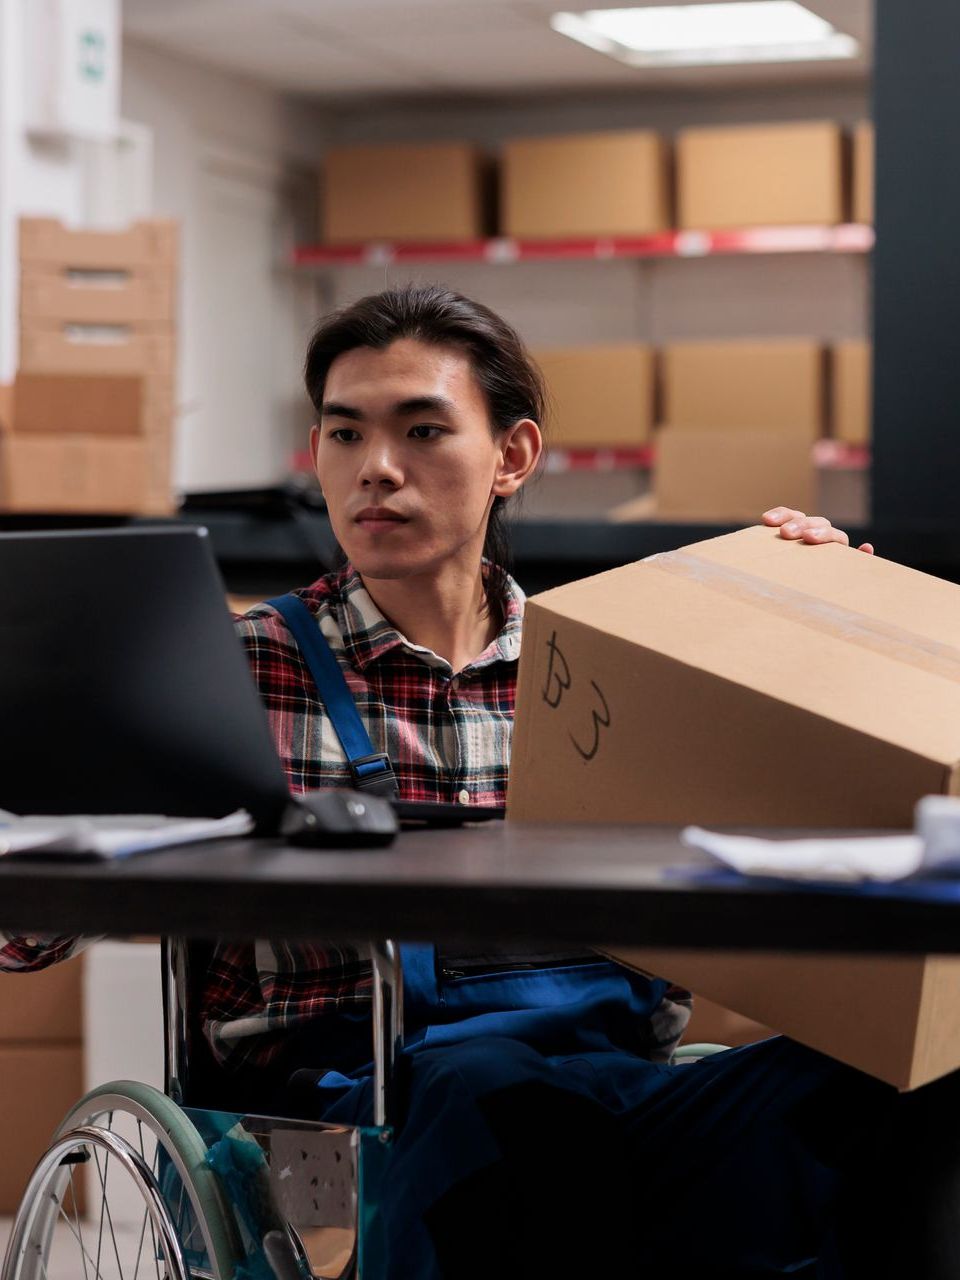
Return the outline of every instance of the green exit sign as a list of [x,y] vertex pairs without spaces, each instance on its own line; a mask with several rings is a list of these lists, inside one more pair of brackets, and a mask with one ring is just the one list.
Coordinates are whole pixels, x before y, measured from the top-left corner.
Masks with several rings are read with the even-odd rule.
[[86,29],[79,33],[79,59],[78,68],[81,79],[89,82],[100,83],[106,78],[106,38],[100,30]]

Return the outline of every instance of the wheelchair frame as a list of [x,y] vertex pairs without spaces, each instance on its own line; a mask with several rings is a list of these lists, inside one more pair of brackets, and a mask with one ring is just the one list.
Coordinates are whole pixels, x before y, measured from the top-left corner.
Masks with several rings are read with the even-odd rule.
[[[84,1246],[74,1187],[74,1166],[85,1162],[98,1172],[111,1236],[115,1235],[107,1195],[106,1165],[111,1157],[133,1183],[144,1211],[134,1276],[137,1277],[148,1222],[155,1263],[162,1259],[169,1280],[232,1280],[235,1272],[281,1280],[375,1280],[382,1246],[378,1233],[377,1190],[385,1173],[396,1105],[396,1062],[403,1045],[403,982],[399,948],[390,940],[369,943],[373,974],[373,1126],[367,1128],[219,1111],[194,1105],[196,1037],[189,1006],[193,982],[190,943],[178,937],[162,941],[165,1092],[134,1082],[115,1082],[93,1090],[71,1110],[33,1172],[14,1221],[0,1280],[46,1280],[46,1261],[60,1217],[79,1240],[85,1273],[90,1254]],[[325,1227],[349,1231],[353,1249],[341,1270],[321,1270]],[[136,1123],[140,1147],[113,1130],[117,1115]],[[144,1155],[143,1128],[148,1128],[162,1152],[151,1168]],[[252,1185],[243,1188],[234,1174],[236,1157]],[[102,1246],[104,1207],[100,1209],[100,1242]],[[100,1275],[100,1246],[94,1275]]]

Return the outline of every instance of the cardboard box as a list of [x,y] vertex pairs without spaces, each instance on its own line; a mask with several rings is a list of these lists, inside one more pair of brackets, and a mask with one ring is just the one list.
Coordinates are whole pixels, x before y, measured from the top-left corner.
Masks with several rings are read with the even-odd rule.
[[831,412],[833,437],[843,442],[854,445],[868,445],[871,439],[872,403],[872,345],[864,341],[848,341],[836,344],[832,349]]
[[797,1040],[902,1089],[913,1089],[960,1067],[960,956],[833,955],[629,949],[612,953],[618,961],[645,972],[666,975]]
[[811,442],[824,432],[825,354],[821,343],[808,339],[772,341],[682,342],[669,344],[662,350],[661,363],[663,404],[662,421],[670,427],[683,427],[735,429],[750,428],[798,432]]
[[14,398],[14,389],[13,384],[0,384],[0,434],[12,429]]
[[322,235],[327,242],[338,243],[377,240],[453,241],[481,238],[485,231],[483,214],[482,159],[477,149],[467,143],[438,143],[349,146],[330,149],[325,156],[322,189]]
[[960,586],[833,544],[812,547],[782,539],[774,528],[754,527],[548,591],[527,601],[508,799],[509,817],[527,821],[911,828],[916,800],[929,793],[960,794],[960,649]]
[[20,218],[19,253],[21,264],[40,265],[58,270],[66,268],[108,271],[126,270],[137,267],[173,266],[178,260],[178,223],[170,219],[152,219],[135,222],[127,229],[115,231],[89,230],[73,230],[53,218]]
[[638,130],[507,141],[503,149],[501,173],[501,229],[503,234],[519,238],[540,238],[649,235],[669,229],[671,221],[670,198],[665,143],[656,133]]
[[17,1209],[34,1165],[47,1148],[58,1125],[83,1092],[82,1051],[79,1045],[0,1047],[0,1124],[3,1134],[3,1159],[0,1163],[0,1214],[11,1215]]
[[123,514],[141,512],[151,495],[149,460],[147,442],[134,438],[37,433],[32,435],[4,434],[0,441],[0,511],[27,513]]
[[[134,436],[147,433],[144,410],[143,379],[133,375],[104,376],[86,375],[27,374],[20,373],[14,385],[13,408],[10,429],[17,433],[127,435]],[[159,427],[161,419],[152,424]]]
[[681,130],[676,141],[678,224],[683,229],[720,229],[756,226],[834,224],[844,221],[843,142],[840,126],[829,122],[795,123]]
[[26,265],[21,272],[20,299],[20,322],[28,326],[39,321],[68,321],[99,324],[149,323],[160,331],[173,329],[176,320],[174,275],[170,270],[136,268],[117,271],[103,271],[66,268],[60,270]]
[[37,972],[0,974],[0,1042],[80,1041],[83,1034],[83,1010],[82,1003],[83,955]]
[[533,354],[544,375],[549,395],[547,437],[552,445],[569,447],[640,446],[648,441],[653,423],[654,409],[654,356],[651,348],[636,342],[538,351]]
[[750,430],[724,430],[668,427],[658,431],[653,482],[656,514],[659,519],[752,522],[773,505],[785,505],[805,512],[815,509],[816,476],[809,442],[800,434]]
[[116,374],[158,375],[172,380],[175,366],[176,347],[174,338],[168,334],[145,331],[134,325],[106,325],[67,324],[54,328],[20,328],[20,370],[25,373],[88,374],[93,375]]
[[869,225],[875,221],[875,130],[873,124],[866,121],[856,125],[853,136],[853,198],[852,217],[854,222]]

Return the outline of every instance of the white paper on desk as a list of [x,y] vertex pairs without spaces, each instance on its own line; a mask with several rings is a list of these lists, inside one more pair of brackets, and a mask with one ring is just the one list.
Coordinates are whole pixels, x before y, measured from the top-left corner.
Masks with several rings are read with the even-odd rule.
[[723,834],[690,825],[681,832],[681,842],[704,851],[741,874],[797,880],[841,881],[854,882],[866,880],[893,881],[915,874],[923,864],[924,842],[920,836],[908,835],[771,840],[757,837]]
[[245,810],[239,810],[220,819],[180,819],[147,815],[85,816],[17,816],[0,810],[0,855],[16,856],[45,855],[95,857],[104,860],[120,859],[140,853],[182,844],[248,834],[253,828],[253,820]]

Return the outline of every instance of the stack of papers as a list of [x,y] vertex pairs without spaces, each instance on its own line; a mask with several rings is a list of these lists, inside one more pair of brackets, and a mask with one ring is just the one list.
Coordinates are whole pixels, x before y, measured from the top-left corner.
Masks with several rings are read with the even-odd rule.
[[220,819],[187,819],[150,815],[87,816],[19,816],[0,810],[0,856],[49,856],[99,860],[119,859],[152,850],[188,843],[249,834],[253,828],[253,820],[246,811],[240,810]]
[[960,798],[931,794],[920,799],[915,808],[914,833],[831,838],[819,837],[780,840],[714,832],[690,825],[681,834],[681,842],[704,851],[742,875],[780,878],[794,881],[891,882],[918,875],[960,876]]

